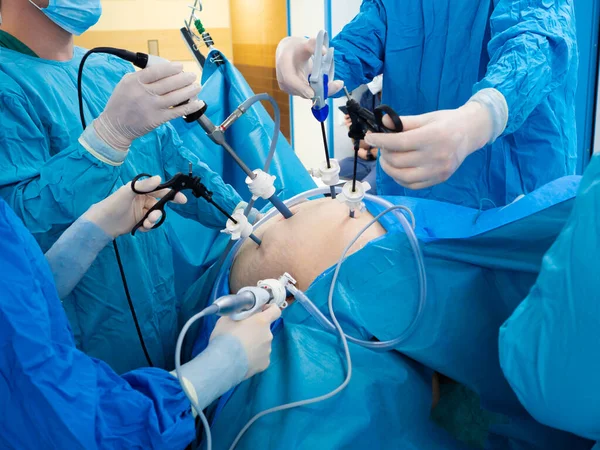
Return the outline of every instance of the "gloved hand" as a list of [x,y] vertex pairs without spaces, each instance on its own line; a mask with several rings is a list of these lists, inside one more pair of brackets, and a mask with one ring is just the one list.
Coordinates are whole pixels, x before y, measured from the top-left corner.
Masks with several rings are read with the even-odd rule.
[[[123,151],[127,151],[134,140],[148,133],[166,122],[197,111],[201,108],[202,103],[198,101],[197,96],[201,90],[200,84],[195,83],[197,76],[192,73],[183,72],[183,65],[179,63],[163,63],[125,75],[115,89],[106,106],[105,110],[93,123],[97,135],[112,148]],[[188,100],[187,104],[180,106],[176,106]]]
[[[404,187],[415,190],[422,189],[444,182],[450,178],[470,154],[495,141],[505,130],[508,119],[508,107],[504,96],[496,89],[484,89],[476,94],[463,106],[454,110],[443,110],[417,116],[401,117],[405,132],[384,134],[367,134],[365,140],[369,145],[380,149],[380,163],[383,170]],[[387,115],[383,123],[388,127],[393,128],[393,123]]]
[[227,317],[219,319],[211,336],[210,341],[220,336],[227,335],[237,338],[241,343],[245,351],[248,361],[248,370],[244,379],[248,379],[256,374],[266,370],[270,363],[271,346],[273,338],[270,328],[270,325],[281,316],[281,311],[278,306],[272,305],[264,311],[241,321],[234,321]]
[[[170,190],[166,189],[145,195],[135,194],[131,188],[131,183],[128,183],[104,200],[92,206],[82,217],[95,224],[106,233],[114,238],[130,232],[133,228],[158,201],[157,199],[167,194]],[[136,189],[142,192],[149,192],[156,188],[161,182],[159,175],[136,182]],[[161,219],[161,211],[153,211],[144,222],[143,227],[138,230],[146,233]],[[172,203],[183,204],[187,203],[187,197],[179,191]]]
[[[296,37],[287,37],[282,40],[277,47],[276,56],[276,67],[277,77],[280,88],[288,94],[302,97],[308,99],[312,99],[315,95],[314,90],[310,87],[308,79],[313,67],[312,57],[315,53],[316,39],[312,38],[308,40],[304,38]],[[330,98],[342,89],[344,85],[343,81],[330,81],[328,85]]]

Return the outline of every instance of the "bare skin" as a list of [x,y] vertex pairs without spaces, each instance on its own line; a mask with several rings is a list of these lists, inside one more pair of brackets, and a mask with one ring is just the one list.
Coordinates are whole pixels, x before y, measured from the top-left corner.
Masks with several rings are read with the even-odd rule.
[[[357,233],[374,218],[367,211],[355,219],[350,218],[346,204],[328,198],[306,202],[293,208],[294,217],[286,220],[281,216],[277,216],[258,229],[256,233],[263,243],[260,248],[251,242],[245,243],[238,255],[232,268],[231,287],[234,292],[245,286],[254,285],[261,279],[270,278],[277,278],[285,272],[290,273],[298,282],[298,287],[302,290],[306,290],[315,278],[338,261],[344,249]],[[372,240],[385,234],[385,229],[377,222],[358,240],[349,253],[349,255],[359,250]]]
[[[74,46],[73,35],[58,26],[27,0],[1,0],[0,9],[2,16],[2,23],[0,29],[10,34],[22,42],[41,58],[56,61],[68,61],[72,59]],[[43,8],[48,6],[49,0],[34,0],[37,5]]]

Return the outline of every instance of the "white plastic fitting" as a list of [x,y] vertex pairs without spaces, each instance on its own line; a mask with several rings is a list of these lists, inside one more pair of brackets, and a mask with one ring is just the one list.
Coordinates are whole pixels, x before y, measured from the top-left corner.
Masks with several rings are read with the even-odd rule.
[[275,304],[281,309],[287,308],[288,304],[286,300],[287,296],[287,286],[296,284],[296,280],[286,273],[278,279],[268,279],[257,282],[257,287],[247,287],[239,290],[238,294],[249,291],[254,294],[256,301],[254,307],[246,311],[231,315],[232,320],[238,321],[243,320],[262,310],[265,305]]
[[338,184],[340,180],[339,175],[340,171],[340,167],[339,162],[335,159],[330,159],[330,169],[328,166],[326,160],[321,163],[319,167],[310,171],[311,175],[317,178],[320,178],[323,183],[327,186],[334,186]]
[[253,225],[249,222],[247,218],[244,214],[243,210],[239,209],[232,214],[233,219],[238,223],[235,223],[230,219],[227,221],[225,229],[220,232],[231,235],[231,240],[238,240],[241,238],[246,238],[250,236],[253,232]]
[[254,199],[261,198],[266,200],[270,198],[275,194],[276,190],[274,185],[276,177],[265,172],[262,170],[258,169],[252,172],[257,175],[253,180],[248,176],[245,181],[248,186],[250,191],[252,194]]
[[353,184],[352,180],[344,184],[341,194],[337,196],[338,201],[346,203],[352,213],[354,213],[354,217],[358,217],[364,210],[365,206],[363,202],[366,192],[372,188],[368,182],[356,182],[356,190],[352,190]]

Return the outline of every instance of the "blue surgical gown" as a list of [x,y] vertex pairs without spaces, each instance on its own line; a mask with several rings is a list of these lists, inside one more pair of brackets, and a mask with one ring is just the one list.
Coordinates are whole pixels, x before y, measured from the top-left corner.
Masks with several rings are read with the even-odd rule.
[[574,209],[564,229],[544,258],[541,272],[532,290],[500,331],[500,361],[507,378],[523,404],[533,416],[541,422],[600,442],[600,393],[596,385],[600,366],[599,350],[600,342],[600,279],[597,274],[600,260],[600,156],[595,156],[584,175]]
[[[77,99],[77,70],[85,49],[75,48],[73,60],[63,62],[43,60],[0,48],[0,149],[0,196],[5,199],[35,237],[45,253],[66,228],[91,206],[142,172],[159,175],[165,180],[180,172],[188,173],[188,160],[193,163],[194,171],[214,194],[214,200],[226,210],[232,211],[241,199],[234,189],[224,184],[221,178],[200,161],[197,155],[184,147],[173,127],[165,125],[135,141],[123,165],[116,167],[97,160],[77,142],[81,132]],[[119,373],[147,365],[130,313],[113,247],[109,246],[102,251],[86,275],[63,303],[79,348],[90,355],[106,361]],[[187,318],[178,316],[181,309],[174,285],[176,267],[172,250],[173,238],[167,225],[151,233],[123,236],[117,239],[129,287],[146,345],[155,366],[171,370],[179,324]],[[84,107],[88,123],[102,112],[115,86],[125,74],[133,71],[132,66],[115,57],[93,54],[86,63],[83,79]],[[176,208],[177,212],[210,227],[223,228],[225,221],[215,208],[203,200],[190,197],[187,205]]]
[[182,391],[176,378],[161,369],[140,369],[120,377],[104,362],[87,356],[77,349],[68,321],[58,297],[50,269],[37,243],[6,203],[0,200],[0,346],[0,447],[26,449],[42,448],[85,449],[107,448],[116,449],[149,448],[182,449],[194,439],[194,423],[189,402]]
[[495,88],[505,96],[509,109],[509,121],[504,134],[494,143],[472,154],[447,182],[427,189],[414,191],[403,188],[378,168],[378,193],[385,195],[403,195],[440,200],[478,209],[484,198],[498,206],[506,205],[522,194],[526,194],[554,179],[575,173],[577,158],[575,108],[578,58],[573,0],[365,0],[358,15],[331,43],[335,48],[336,76],[352,88],[369,81],[378,74],[384,73],[383,103],[390,104],[400,115],[415,115],[433,111],[460,107],[476,92],[484,88]]

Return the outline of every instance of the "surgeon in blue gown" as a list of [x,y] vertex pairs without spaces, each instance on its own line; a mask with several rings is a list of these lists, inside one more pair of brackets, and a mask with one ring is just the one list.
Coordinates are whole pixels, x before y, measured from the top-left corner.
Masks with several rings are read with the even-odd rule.
[[585,173],[573,211],[564,229],[552,247],[545,255],[541,271],[536,283],[527,297],[500,330],[500,361],[506,377],[527,410],[540,422],[600,442],[600,395],[597,385],[597,375],[600,371],[599,345],[600,341],[600,281],[598,275],[600,260],[600,156],[595,156]]
[[[158,202],[154,196],[136,195],[127,184],[105,200],[93,206],[69,228],[44,256],[34,239],[4,200],[0,200],[0,333],[0,448],[159,448],[182,449],[195,438],[194,420],[190,405],[175,376],[157,368],[136,370],[119,377],[105,362],[90,357],[77,350],[70,327],[59,298],[74,287],[102,249],[119,234],[128,233],[149,208]],[[270,323],[281,315],[278,308],[270,308],[260,314],[260,319],[237,322],[222,317],[208,348],[192,361],[182,366],[182,376],[201,407],[206,406],[228,389],[265,368],[269,364],[271,335]],[[145,220],[140,232],[148,232],[160,217],[155,211]],[[141,190],[149,190],[160,184],[160,176],[139,182]],[[173,201],[185,204],[186,198],[179,193]]]
[[[575,119],[575,99],[578,59],[575,28],[574,2],[570,0],[407,0],[365,0],[358,15],[331,42],[335,50],[336,78],[352,89],[383,73],[385,79],[382,102],[391,106],[402,116],[405,133],[367,136],[367,144],[380,148],[378,192],[384,195],[403,195],[440,200],[474,208],[506,205],[552,180],[575,173],[577,159]],[[277,69],[280,86],[290,94],[310,98],[314,95],[307,82],[315,42],[291,36],[280,43],[277,53]],[[330,93],[341,89],[341,82],[330,83]]]
[[[190,161],[194,172],[213,193],[215,202],[228,211],[233,211],[241,200],[240,196],[192,152],[184,147],[174,129],[165,122],[198,109],[197,95],[200,90],[194,75],[183,72],[181,64],[163,64],[134,73],[133,66],[115,57],[98,54],[88,58],[83,76],[83,106],[89,126],[82,134],[77,98],[77,71],[85,50],[73,46],[73,34],[80,34],[96,22],[101,14],[100,2],[96,0],[73,2],[65,0],[49,1],[3,0],[1,4],[0,51],[0,194],[22,220],[44,251],[48,250],[64,231],[88,208],[143,172],[158,174],[166,181],[179,172],[187,172]],[[168,225],[151,234],[119,237],[118,242],[124,271],[150,359],[145,358],[128,305],[114,250],[111,246],[104,248],[88,272],[69,295],[62,299],[78,348],[107,362],[119,373],[153,363],[157,367],[172,369],[178,325],[187,318],[180,316],[181,306],[175,287],[176,270],[172,247],[176,239]],[[173,206],[177,212],[210,228],[224,229],[225,218],[207,201],[190,197],[188,204]],[[184,106],[171,108],[187,99],[193,100]]]

